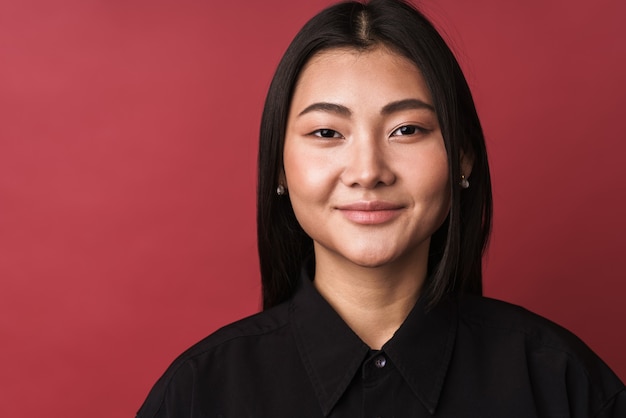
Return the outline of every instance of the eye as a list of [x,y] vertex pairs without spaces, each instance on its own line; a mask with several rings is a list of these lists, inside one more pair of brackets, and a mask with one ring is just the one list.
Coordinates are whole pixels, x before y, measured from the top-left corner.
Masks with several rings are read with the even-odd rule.
[[406,125],[400,127],[392,132],[391,136],[402,136],[413,135],[421,133],[425,133],[428,131],[427,130],[414,125]]
[[319,129],[312,132],[311,135],[322,138],[342,138],[342,135],[338,132],[334,130],[330,129]]

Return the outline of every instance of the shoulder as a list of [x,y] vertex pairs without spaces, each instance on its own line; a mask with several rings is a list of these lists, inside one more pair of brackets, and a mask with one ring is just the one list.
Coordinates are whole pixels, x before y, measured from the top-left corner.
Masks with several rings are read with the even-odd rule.
[[561,404],[571,407],[579,403],[577,410],[601,411],[618,402],[621,408],[625,408],[626,396],[623,384],[605,363],[577,336],[563,327],[520,306],[489,298],[474,296],[463,296],[458,299],[459,319],[458,337],[464,347],[471,345],[480,347],[482,354],[491,359],[497,359],[501,371],[511,372],[511,375],[524,376],[539,397],[553,400],[562,399]]
[[548,319],[517,305],[502,301],[485,297],[471,296],[464,296],[459,299],[459,311],[460,323],[464,326],[471,329],[478,335],[482,335],[486,337],[495,336],[508,336],[512,339],[523,341],[526,351],[531,352],[551,350],[580,361],[585,362],[589,359],[595,361],[597,357],[585,343],[572,332]]
[[459,298],[459,308],[460,320],[471,326],[500,331],[523,335],[527,341],[542,345],[569,350],[587,349],[584,343],[570,331],[546,318],[532,312],[520,306],[491,298],[467,295]]
[[288,329],[288,304],[283,304],[224,326],[192,346],[176,358],[152,388],[147,398],[138,413],[138,417],[170,416],[172,410],[177,410],[177,416],[186,416],[187,411],[181,410],[190,406],[195,387],[199,379],[206,379],[206,373],[211,373],[217,380],[231,372],[234,364],[240,369],[245,367],[245,362],[256,362],[258,356],[274,351],[274,347],[283,344],[290,336]]
[[263,311],[224,326],[192,346],[180,355],[170,366],[170,370],[174,369],[187,362],[196,360],[201,357],[206,356],[217,350],[222,351],[223,348],[231,347],[237,345],[242,345],[255,344],[260,340],[268,338],[273,339],[277,333],[288,325],[288,308],[287,304],[283,304],[265,311]]
[[272,335],[288,325],[288,308],[286,304],[282,304],[268,310],[257,313],[229,324],[217,330],[191,347],[182,354],[174,361],[173,365],[189,360],[207,353],[219,348],[224,345],[235,344],[244,344],[252,340],[262,339]]

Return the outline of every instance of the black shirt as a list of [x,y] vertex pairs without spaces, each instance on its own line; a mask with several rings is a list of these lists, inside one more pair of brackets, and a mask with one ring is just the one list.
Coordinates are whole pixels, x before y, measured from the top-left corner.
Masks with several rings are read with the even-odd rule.
[[378,351],[370,350],[319,294],[305,274],[293,299],[276,307],[224,327],[192,347],[177,359],[156,384],[138,413],[139,418],[174,417],[242,418],[247,417],[294,418],[317,417],[349,418],[366,417],[503,417],[507,418],[566,417],[626,418],[626,392],[622,383],[593,352],[568,331],[519,307],[495,300],[478,297],[448,298],[429,311],[420,300],[393,337]]

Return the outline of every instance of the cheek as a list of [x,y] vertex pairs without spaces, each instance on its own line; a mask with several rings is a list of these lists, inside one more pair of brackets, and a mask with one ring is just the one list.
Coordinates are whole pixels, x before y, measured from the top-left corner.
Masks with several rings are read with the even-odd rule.
[[285,181],[293,203],[298,204],[293,200],[305,200],[311,202],[325,199],[332,189],[333,173],[333,165],[327,156],[319,156],[314,152],[306,152],[298,147],[285,145],[284,162]]
[[415,193],[414,197],[418,205],[423,206],[423,210],[432,211],[445,218],[449,210],[450,202],[449,179],[447,155],[444,148],[435,147],[429,152],[421,154],[419,157],[414,158],[411,165],[407,164],[404,172],[407,173],[406,179],[410,183],[410,187]]
[[438,224],[440,224],[444,221],[448,214],[450,209],[450,192],[449,177],[447,161],[447,155],[443,155],[440,159],[438,164],[432,168],[430,179],[429,183],[431,187],[431,205],[437,210]]
[[336,182],[336,176],[332,173],[337,171],[336,165],[325,155],[316,155],[315,150],[307,149],[291,144],[286,144],[283,156],[285,179],[285,184],[288,190],[288,197],[298,222],[307,234],[312,237],[328,214],[328,207]]
[[326,201],[327,192],[323,186],[324,180],[320,170],[316,169],[310,165],[289,165],[286,160],[285,169],[286,185],[288,189],[288,197],[297,220],[300,225],[309,236],[314,232],[314,225],[319,225],[320,217],[323,217],[323,205]]
[[443,201],[444,205],[448,205],[450,196],[449,189],[449,176],[447,162],[447,158],[437,164],[433,164],[428,171],[423,181],[434,198]]

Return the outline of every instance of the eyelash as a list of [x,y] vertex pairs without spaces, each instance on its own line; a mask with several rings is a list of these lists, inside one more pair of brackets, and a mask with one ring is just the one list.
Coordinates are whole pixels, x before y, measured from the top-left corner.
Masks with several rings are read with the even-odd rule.
[[[342,138],[343,136],[337,131],[330,129],[318,129],[309,134],[320,138],[329,138],[327,139],[336,138]],[[333,135],[327,136],[323,134],[329,134],[329,133]]]
[[[430,131],[415,125],[404,125],[399,127],[392,131],[391,136],[409,136],[419,134],[424,134]],[[338,131],[331,129],[318,129],[310,133],[310,135],[321,138],[325,138],[329,139],[336,138],[344,138]],[[411,132],[406,132],[408,128]],[[400,132],[398,135],[396,132]]]
[[[392,131],[391,136],[406,136],[420,134],[424,134],[429,132],[428,130],[415,125],[403,125]],[[406,129],[408,128],[412,130],[412,132],[406,133],[407,132],[396,135],[396,132],[401,131]]]

